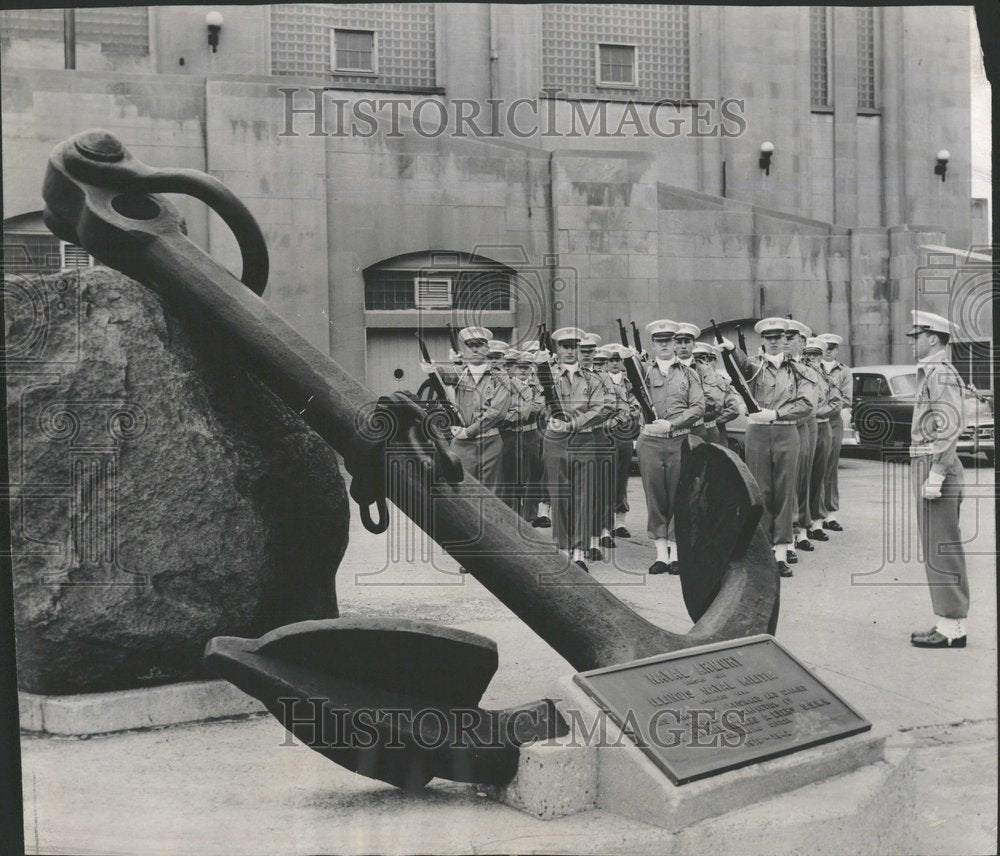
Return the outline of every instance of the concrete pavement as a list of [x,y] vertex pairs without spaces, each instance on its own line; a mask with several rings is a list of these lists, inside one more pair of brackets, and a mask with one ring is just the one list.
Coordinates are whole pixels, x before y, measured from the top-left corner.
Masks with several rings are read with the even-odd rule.
[[[287,738],[280,724],[266,717],[113,735],[87,740],[23,737],[26,837],[31,852],[106,853],[250,853],[699,852],[710,847],[719,852],[843,852],[864,829],[871,852],[986,853],[996,840],[996,599],[993,471],[968,468],[966,499],[961,512],[973,592],[969,647],[963,651],[922,651],[909,647],[909,632],[932,625],[930,601],[913,531],[907,466],[847,458],[841,464],[844,533],[835,533],[795,567],[795,577],[784,581],[777,638],[879,728],[890,731],[890,755],[900,762],[894,787],[900,828],[869,827],[875,817],[857,775],[823,783],[696,826],[675,835],[599,811],[541,822],[477,796],[474,788],[436,780],[421,796],[410,796],[347,772]],[[507,706],[553,692],[556,677],[572,673],[568,665],[451,560],[396,515],[389,536],[371,536],[354,518],[349,549],[337,577],[342,614],[417,617],[486,634],[498,642],[501,665],[482,703],[487,707]],[[645,514],[639,480],[630,482],[632,540],[620,541],[612,562],[592,564],[593,576],[651,620],[677,632],[689,628],[677,577],[644,575],[653,553],[644,531]],[[551,550],[546,534],[528,528],[524,534]],[[767,836],[756,839],[744,822]]]

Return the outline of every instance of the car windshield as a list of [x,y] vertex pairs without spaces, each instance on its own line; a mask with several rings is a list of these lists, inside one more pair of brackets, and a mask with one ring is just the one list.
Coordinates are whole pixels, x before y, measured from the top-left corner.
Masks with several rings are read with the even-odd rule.
[[890,378],[890,384],[893,394],[898,395],[914,395],[916,386],[916,374],[900,375]]

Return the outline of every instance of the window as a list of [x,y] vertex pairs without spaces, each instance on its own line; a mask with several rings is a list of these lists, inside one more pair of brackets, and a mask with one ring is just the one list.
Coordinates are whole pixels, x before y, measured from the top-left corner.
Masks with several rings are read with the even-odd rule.
[[93,266],[94,260],[84,249],[76,245],[68,243],[64,241],[60,241],[60,266],[61,270],[87,268]]
[[891,378],[890,382],[893,394],[909,396],[915,395],[916,391],[916,374],[901,375]]
[[452,278],[440,278],[419,277],[415,278],[415,307],[432,309],[443,308],[451,308],[452,285]]
[[813,108],[828,108],[832,106],[829,94],[829,53],[829,19],[831,11],[829,7],[812,7],[810,9],[810,53],[811,75],[811,103]]
[[[77,9],[75,16],[77,40],[82,43],[100,43],[102,53],[144,56],[149,54],[149,40],[148,7],[142,6]],[[62,9],[24,9],[20,10],[8,10],[0,13],[0,29],[5,45],[12,38],[63,41],[64,18]]]
[[646,101],[672,100],[683,101],[690,98],[689,7],[685,5],[627,4],[542,4],[542,80],[544,90],[560,92],[560,96],[575,99],[634,99]]
[[970,383],[981,392],[992,390],[993,386],[993,380],[990,341],[957,342],[951,341],[951,348],[952,362],[965,382]]
[[334,58],[333,68],[335,72],[365,73],[375,74],[377,70],[376,33],[370,30],[350,30],[333,28],[331,35],[332,39],[331,53]]
[[474,311],[511,311],[512,280],[517,275],[513,269],[483,257],[453,252],[413,253],[391,259],[373,266],[365,271],[365,310],[461,309]]
[[636,63],[637,59],[635,46],[631,45],[607,44],[597,44],[597,84],[601,86],[636,87],[638,78]]
[[884,377],[880,375],[866,375],[856,375],[856,384],[855,395],[858,397],[885,397],[890,395],[889,387]]
[[872,110],[877,107],[876,100],[875,24],[875,11],[873,7],[858,7],[857,12],[857,25],[858,85],[858,108]]

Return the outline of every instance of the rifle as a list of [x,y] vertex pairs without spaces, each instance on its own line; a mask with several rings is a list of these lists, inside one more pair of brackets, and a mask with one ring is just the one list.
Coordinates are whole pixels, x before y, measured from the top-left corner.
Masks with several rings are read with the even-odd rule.
[[650,394],[646,386],[641,367],[637,356],[633,355],[624,360],[626,374],[632,387],[633,393],[639,405],[646,423],[651,423],[657,418],[652,403]]
[[[731,352],[722,348],[722,355],[723,363],[737,391],[742,398],[747,408],[748,413],[756,413],[761,410],[752,393],[745,377],[736,364]],[[709,319],[717,342],[722,345],[723,337],[714,319]]]
[[643,350],[641,342],[640,335],[637,325],[634,321],[630,321],[632,329],[634,345],[637,355]]
[[749,353],[747,343],[741,327],[740,325],[736,325],[735,328],[737,336],[739,348],[745,353]]
[[[436,365],[429,376],[430,383],[443,407],[449,415],[452,424],[457,424],[464,427],[464,421],[438,370]],[[419,331],[417,331],[416,335],[423,362],[433,365],[426,345]]]
[[621,317],[616,319],[619,330],[619,334],[622,346],[628,347],[629,345],[628,336],[627,331],[623,323]]
[[446,323],[452,350],[456,353],[461,354],[460,345],[457,333],[451,325],[450,323]]
[[536,363],[536,369],[539,382],[541,386],[544,399],[549,408],[551,417],[568,422],[571,418],[566,412],[556,390],[555,381],[551,366],[547,361]]

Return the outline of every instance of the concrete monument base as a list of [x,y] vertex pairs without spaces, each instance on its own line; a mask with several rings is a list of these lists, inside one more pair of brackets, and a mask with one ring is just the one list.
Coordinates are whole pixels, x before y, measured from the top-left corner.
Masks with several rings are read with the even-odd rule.
[[[892,770],[884,761],[886,733],[868,732],[677,786],[602,712],[594,701],[569,678],[562,681],[553,697],[561,699],[558,707],[573,727],[567,737],[523,747],[518,772],[509,786],[486,788],[497,800],[545,820],[592,809],[600,809],[675,832],[711,817],[726,814],[774,797],[875,765],[858,781],[859,795],[881,786]],[[586,741],[584,732],[600,736]]]

